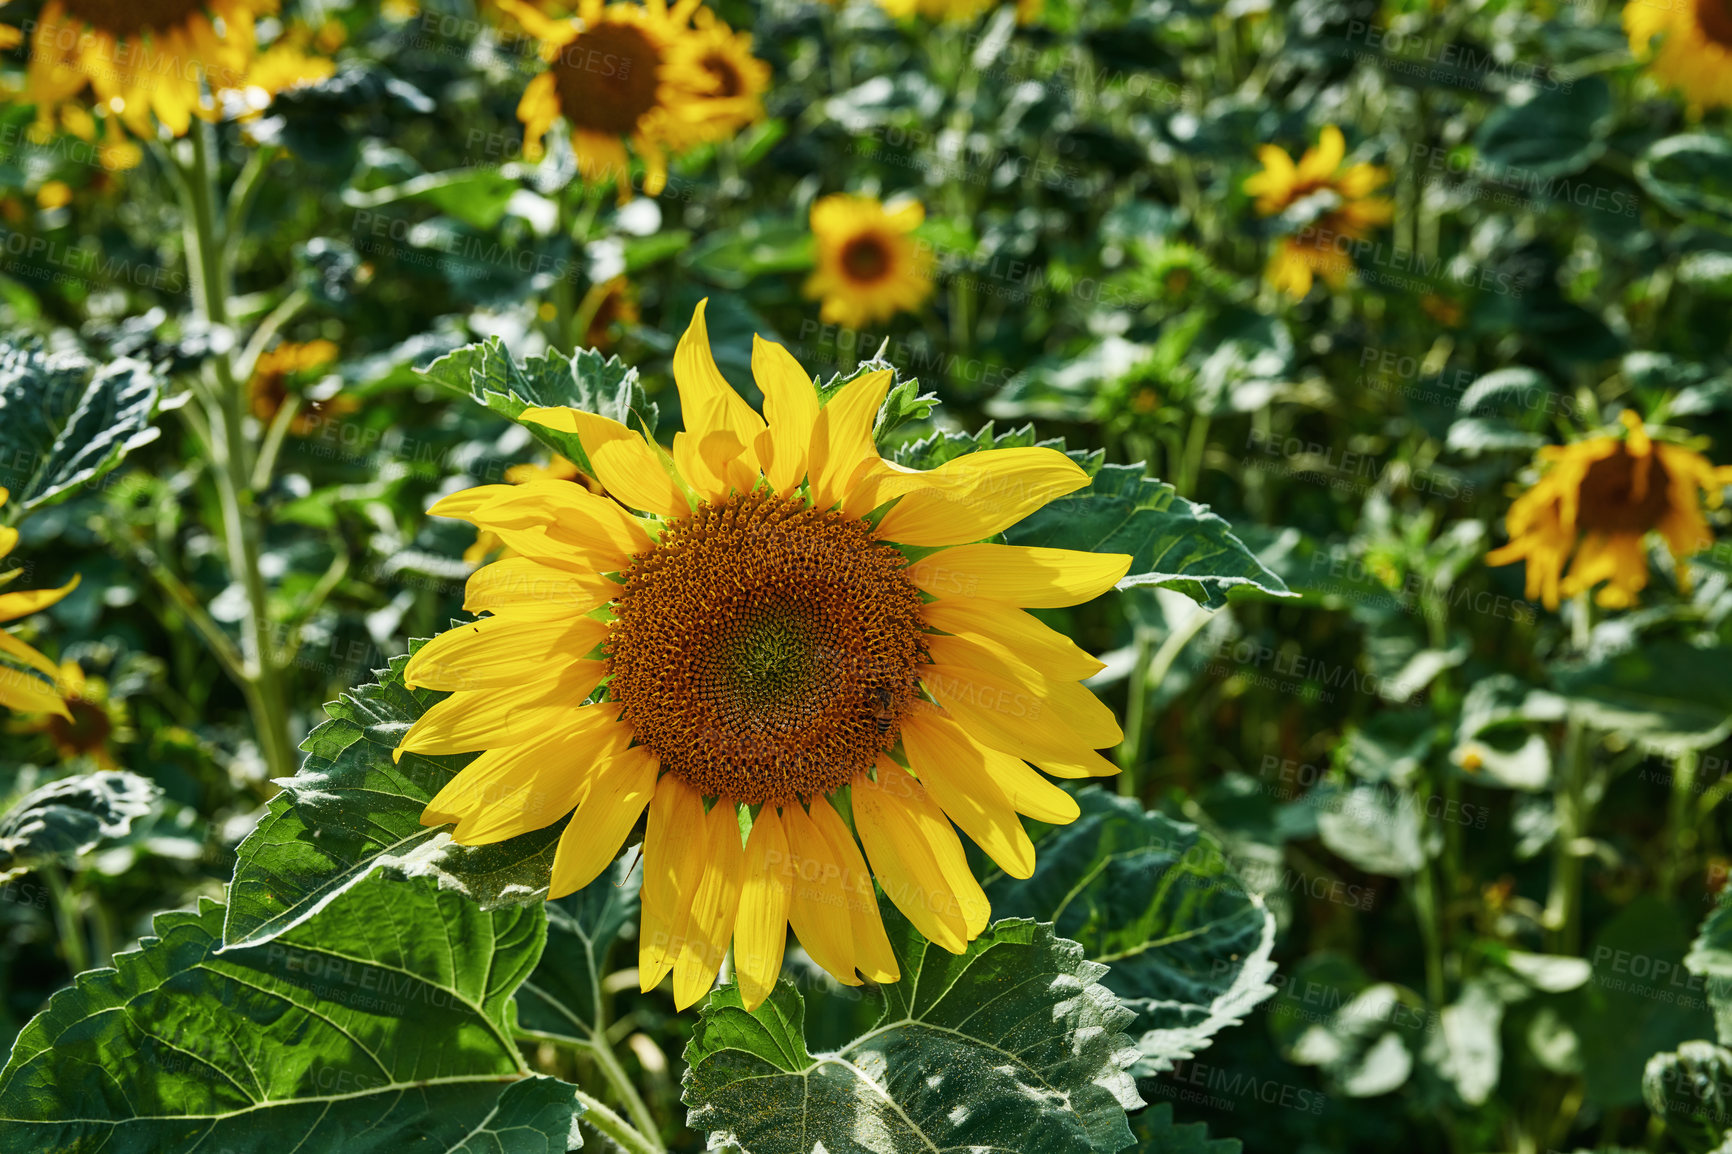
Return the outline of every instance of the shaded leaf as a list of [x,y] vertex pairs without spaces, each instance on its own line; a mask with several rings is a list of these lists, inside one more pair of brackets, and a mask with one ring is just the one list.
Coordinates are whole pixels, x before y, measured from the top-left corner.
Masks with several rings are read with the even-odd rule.
[[124,836],[130,830],[132,821],[152,811],[161,791],[153,782],[127,771],[108,771],[58,779],[24,796],[0,820],[0,881],[7,880],[41,863],[52,861],[66,863],[108,839]]
[[1136,1154],[1240,1154],[1242,1144],[1236,1139],[1210,1139],[1206,1123],[1175,1124],[1172,1104],[1162,1103],[1149,1108],[1133,1119],[1133,1129],[1137,1137]]
[[1144,810],[1137,802],[1096,788],[1076,795],[1083,814],[1072,824],[1054,829],[1038,842],[1036,872],[1026,881],[995,875],[984,886],[996,914],[1052,920],[1058,933],[1080,943],[1089,958],[1111,967],[1100,981],[1137,1014],[1131,1029],[1141,1053],[1138,1074],[1161,1072],[1205,1049],[1218,1031],[1235,1023],[1272,993],[1274,920],[1260,898],[1247,893],[1218,843],[1193,827]]
[[1674,640],[1645,641],[1640,647],[1584,663],[1552,666],[1553,687],[1569,701],[1569,707],[1588,725],[1627,737],[1662,752],[1713,747],[1732,732],[1732,650],[1722,646],[1701,647]]
[[1721,137],[1704,134],[1689,134],[1668,137],[1653,144],[1637,162],[1634,169],[1637,180],[1665,206],[1680,215],[1723,231],[1732,231],[1732,143]]
[[542,952],[542,916],[533,908],[489,912],[426,881],[403,882],[377,876],[343,894],[316,919],[262,947],[220,951],[223,906],[206,898],[197,911],[160,913],[139,948],[115,956],[116,968],[85,972],[24,1029],[0,1078],[0,1149],[119,1154],[178,1151],[395,1153],[407,1149],[484,1154],[552,1154],[566,1149],[575,1103],[570,1085],[527,1073],[509,1030],[510,997]]
[[43,505],[109,472],[132,450],[155,439],[159,432],[149,423],[159,398],[159,385],[146,363],[125,357],[100,366],[74,351],[47,353],[0,339],[0,486],[10,490],[12,501],[25,510]]
[[[454,844],[443,827],[425,827],[419,819],[428,801],[473,757],[406,754],[395,764],[390,754],[407,730],[443,693],[403,687],[407,655],[394,658],[378,682],[356,687],[325,709],[331,719],[314,730],[300,746],[308,755],[298,775],[285,780],[260,823],[238,848],[224,934],[228,946],[262,943],[294,927],[381,866],[403,875],[432,877],[483,905],[539,902],[545,895],[561,823],[488,846],[471,847]],[[411,642],[412,653],[425,642]]]
[[1105,968],[1085,960],[1080,946],[1055,936],[1052,927],[1018,919],[996,922],[959,956],[924,941],[905,920],[890,912],[885,920],[903,977],[882,989],[885,1012],[874,1028],[833,1053],[811,1055],[804,1040],[804,1000],[785,980],[755,1012],[744,1011],[737,988],[723,988],[704,1007],[688,1047],[684,1094],[691,1126],[710,1132],[710,1146],[761,1154],[811,1154],[819,1145],[830,1154],[927,1154],[934,1150],[968,1150],[978,1154],[1079,1154],[1118,1151],[1134,1141],[1124,1111],[1142,1104],[1124,1067],[1136,1056],[1122,1030],[1132,1016],[1099,982]]

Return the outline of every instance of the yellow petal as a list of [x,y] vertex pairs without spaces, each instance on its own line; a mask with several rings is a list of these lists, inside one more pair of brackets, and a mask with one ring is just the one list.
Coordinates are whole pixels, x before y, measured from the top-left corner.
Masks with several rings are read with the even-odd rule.
[[701,796],[673,774],[664,774],[657,783],[655,795],[650,805],[643,848],[642,923],[640,934],[640,985],[643,993],[653,989],[671,972],[685,931],[690,906],[682,891],[682,884],[697,878],[704,868],[705,840],[704,810]]
[[827,799],[815,796],[810,809],[811,826],[824,838],[838,871],[852,947],[852,965],[864,978],[881,983],[898,981],[899,969],[884,927],[871,874],[857,842]]
[[705,320],[706,299],[699,302],[689,326],[675,350],[673,369],[687,432],[717,483],[717,490],[707,495],[721,497],[729,487],[744,493],[755,487],[758,471],[748,449],[755,445],[757,435],[765,429],[765,423],[723,377],[712,356]]
[[878,538],[915,546],[941,546],[981,540],[1003,531],[1057,498],[1089,485],[1088,475],[1067,456],[1049,448],[1031,447],[983,451],[962,456],[927,472],[897,477],[880,485],[880,499],[901,494],[901,498],[882,518],[875,531]]
[[46,589],[26,590],[0,595],[0,622],[11,621],[40,611],[57,603],[78,586],[80,579],[76,574],[67,584],[57,589]]
[[[786,808],[784,822],[793,874],[788,917],[797,938],[813,960],[844,985],[858,985],[848,907],[850,896],[844,887],[845,869],[839,864],[827,839],[797,803]],[[815,798],[814,810],[829,803]]]
[[[1063,757],[1031,754],[1026,758],[1042,771],[1053,776],[1070,779],[1118,775],[1122,769],[1095,751],[1090,750]],[[993,744],[978,734],[974,734],[975,739],[989,745]]]
[[808,450],[820,411],[815,385],[790,353],[782,346],[755,336],[752,361],[754,378],[765,398],[766,435],[761,433],[756,439],[762,469],[774,492],[789,494],[805,480]]
[[916,711],[904,720],[902,731],[911,761],[917,760],[914,745],[907,744],[910,731],[915,731],[914,742],[923,750],[919,756],[928,762],[941,761],[963,767],[971,775],[976,769],[990,776],[1016,811],[1048,824],[1067,824],[1080,816],[1080,808],[1073,797],[1041,776],[1018,757],[982,745],[971,737],[951,718],[938,711]]
[[853,810],[866,855],[887,896],[927,939],[953,953],[962,953],[971,937],[963,898],[954,891],[951,874],[943,859],[952,854],[966,859],[953,828],[922,785],[900,767],[881,759],[877,781],[861,778],[852,789]]
[[699,881],[686,895],[691,905],[686,930],[672,971],[676,1009],[682,1011],[709,993],[726,954],[738,908],[744,861],[736,805],[724,798],[716,803],[704,819],[706,852]]
[[769,996],[780,974],[786,942],[793,873],[786,829],[775,805],[765,805],[758,815],[745,848],[745,860],[738,919],[734,929],[735,974],[746,1010],[753,1010]]
[[607,638],[607,624],[587,617],[571,621],[518,620],[492,617],[451,629],[428,642],[410,660],[405,669],[405,683],[409,688],[426,687],[451,691],[526,685],[556,678],[563,666],[584,658]]
[[822,407],[814,427],[807,468],[812,487],[814,505],[820,509],[827,509],[843,500],[849,483],[859,468],[878,456],[872,437],[874,423],[888,391],[892,375],[887,369],[867,373],[845,386]]
[[630,730],[616,721],[617,709],[590,707],[576,712],[570,720],[521,745],[492,749],[480,755],[439,791],[427,806],[420,820],[423,825],[457,824],[452,839],[467,845],[489,844],[552,824],[576,806],[591,773],[625,746]]
[[558,540],[571,542],[573,546],[624,558],[648,548],[654,543],[642,523],[615,502],[570,482],[549,479],[531,481],[509,487],[477,510],[470,519],[479,527],[501,533],[510,528],[544,527]]
[[915,713],[906,718],[901,733],[911,768],[946,815],[1010,876],[1027,879],[1034,872],[1035,849],[1009,800],[987,769],[978,748],[955,733],[929,723],[927,714]]
[[520,418],[578,436],[598,480],[608,492],[631,507],[668,518],[689,513],[690,505],[675,478],[671,475],[661,455],[644,438],[621,423],[599,415],[561,407],[527,409]]
[[19,537],[19,531],[13,527],[0,526],[0,559],[8,555],[15,546]]
[[[49,685],[21,670],[0,665],[0,704],[21,713],[54,713],[71,721],[71,715],[63,700]],[[9,636],[0,632],[0,638]]]
[[1132,558],[1124,554],[1107,554],[1047,548],[978,544],[967,544],[941,550],[908,567],[909,577],[923,590],[939,598],[978,598],[1019,606],[1046,608],[1067,606],[1086,602],[1112,588],[1128,571]]
[[942,599],[927,604],[922,612],[928,626],[945,632],[968,637],[1001,648],[1055,679],[1080,680],[1093,676],[1106,666],[1080,648],[1069,638],[1016,607],[977,599]]
[[589,667],[588,676],[551,682],[531,693],[519,686],[456,692],[429,708],[409,729],[392,755],[398,761],[404,753],[444,755],[523,744],[570,719],[605,673],[604,662],[577,663]]
[[518,618],[552,618],[567,619],[583,616],[618,595],[621,585],[597,572],[579,572],[547,565],[528,557],[510,557],[494,562],[479,569],[468,578],[463,608],[472,614],[491,613]]
[[1094,749],[1068,725],[1068,719],[1045,699],[1020,681],[967,666],[923,665],[919,667],[921,683],[937,701],[971,736],[987,745],[1037,761],[1044,758],[1068,761]]
[[559,841],[552,869],[549,898],[554,899],[576,892],[595,880],[620,853],[622,845],[654,793],[659,762],[644,746],[635,746],[622,750],[593,774],[583,797]]
[[[13,659],[53,679],[59,678],[59,669],[53,661],[11,633],[0,630],[0,653]],[[15,672],[0,664],[0,674]]]

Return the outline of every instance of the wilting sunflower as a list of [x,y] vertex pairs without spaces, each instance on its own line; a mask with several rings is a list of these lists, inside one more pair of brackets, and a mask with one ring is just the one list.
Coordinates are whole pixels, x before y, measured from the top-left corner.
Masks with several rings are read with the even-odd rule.
[[[1545,470],[1538,481],[1512,504],[1506,522],[1511,542],[1487,555],[1488,564],[1500,565],[1526,559],[1526,597],[1541,597],[1548,608],[1556,609],[1561,599],[1606,583],[1595,598],[1605,608],[1628,608],[1648,582],[1647,537],[1657,532],[1679,562],[1712,544],[1713,538],[1701,509],[1721,505],[1723,488],[1732,482],[1732,466],[1714,466],[1695,451],[1651,439],[1634,411],[1621,413],[1627,436],[1598,436],[1569,445],[1544,447],[1537,455]],[[1681,564],[1676,571],[1680,589],[1689,591],[1688,570]]]
[[113,113],[137,136],[153,136],[152,116],[177,136],[186,133],[193,115],[200,111],[202,87],[214,90],[241,87],[255,52],[255,19],[276,11],[279,0],[50,0],[42,9],[34,31],[24,98],[37,104],[39,124],[52,125],[56,112],[89,86],[96,106]]
[[298,408],[288,428],[294,436],[307,436],[325,422],[356,410],[359,404],[354,398],[340,395],[321,400],[306,397],[296,391],[308,378],[335,361],[339,350],[332,341],[319,339],[303,343],[284,342],[259,355],[248,383],[249,404],[253,415],[268,426],[292,396]]
[[557,408],[530,410],[526,418],[578,436],[609,498],[564,481],[482,486],[443,498],[432,510],[494,531],[519,554],[472,575],[465,607],[488,615],[427,642],[406,666],[407,683],[452,691],[408,731],[398,751],[437,754],[486,750],[428,803],[423,824],[453,824],[460,844],[492,843],[570,817],[552,864],[551,895],[569,894],[595,879],[617,855],[646,806],[640,977],[646,991],[672,972],[676,1004],[684,1009],[708,990],[731,941],[743,999],[756,1007],[775,984],[790,924],[808,953],[843,983],[897,978],[871,878],[930,941],[957,953],[986,926],[989,911],[952,821],[1012,876],[1030,876],[1035,852],[1017,814],[1061,824],[1078,816],[1075,801],[1026,764],[1066,778],[1116,772],[1096,751],[1123,739],[1111,712],[1078,683],[1102,665],[1020,608],[1077,605],[1114,587],[1131,558],[984,542],[1088,478],[1066,455],[1039,447],[977,452],[923,473],[880,460],[871,435],[890,373],[864,374],[821,403],[811,380],[782,346],[757,340],[752,363],[768,419],[755,413],[722,377],[710,353],[701,305],[675,353],[674,372],[687,427],[668,451],[604,416]]
[[1264,168],[1244,181],[1244,192],[1256,197],[1255,211],[1268,218],[1299,207],[1310,210],[1308,220],[1297,233],[1281,238],[1264,275],[1270,286],[1298,300],[1308,294],[1317,275],[1337,290],[1343,287],[1354,265],[1340,242],[1364,239],[1376,228],[1388,223],[1394,213],[1391,200],[1372,195],[1389,181],[1387,169],[1364,163],[1343,167],[1345,140],[1337,126],[1329,125],[1322,130],[1318,145],[1308,149],[1296,164],[1288,152],[1273,144],[1261,146],[1258,154]]
[[540,41],[547,69],[529,82],[517,110],[525,129],[524,153],[532,160],[541,156],[545,136],[562,117],[568,125],[580,172],[587,181],[617,180],[621,201],[630,197],[629,143],[645,164],[644,192],[655,196],[666,184],[668,150],[686,146],[692,139],[691,105],[712,79],[697,69],[683,41],[694,35],[686,21],[690,4],[671,14],[664,0],[650,0],[645,4],[583,0],[576,18],[555,20],[520,0],[499,0],[499,5]]
[[[61,671],[51,660],[10,633],[0,628],[0,705],[22,713],[51,713],[72,720],[66,704],[56,688]],[[0,624],[18,620],[54,605],[78,586],[77,576],[60,589],[24,590],[0,593]],[[15,528],[0,526],[0,562],[16,544],[19,534]],[[23,570],[0,573],[0,588],[16,579]],[[0,508],[9,499],[9,491],[0,486]]]
[[[1651,70],[1660,81],[1682,92],[1688,101],[1701,106],[1732,105],[1732,0],[1633,0],[1624,7],[1623,21],[1633,55],[1649,61]],[[1657,49],[1651,42],[1661,39]]]
[[924,220],[923,206],[914,200],[886,206],[873,197],[835,194],[821,198],[811,208],[810,223],[817,242],[817,267],[804,286],[806,297],[821,300],[821,320],[855,329],[918,307],[933,291],[931,254],[910,235]]

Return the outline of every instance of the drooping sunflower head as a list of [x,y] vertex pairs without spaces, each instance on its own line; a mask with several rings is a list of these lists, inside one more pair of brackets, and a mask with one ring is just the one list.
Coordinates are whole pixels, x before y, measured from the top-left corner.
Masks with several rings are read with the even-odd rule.
[[571,893],[604,870],[647,807],[640,972],[646,991],[671,972],[682,1009],[706,991],[731,943],[746,1004],[756,1006],[774,985],[790,925],[813,958],[847,984],[896,977],[872,879],[931,941],[957,953],[985,927],[989,910],[952,823],[1014,877],[1032,873],[1035,851],[1017,815],[1067,823],[1077,804],[1030,766],[1067,778],[1115,772],[1097,751],[1123,738],[1111,713],[1078,683],[1102,665],[1020,608],[1074,605],[1108,590],[1127,572],[1129,557],[993,544],[989,538],[1089,479],[1068,456],[1043,447],[982,451],[922,473],[880,459],[871,435],[890,374],[867,372],[825,398],[782,347],[758,340],[751,361],[766,413],[754,412],[722,377],[710,353],[701,304],[673,366],[686,426],[667,451],[612,419],[568,409],[532,409],[524,417],[578,439],[601,491],[550,479],[464,490],[440,501],[432,511],[469,520],[514,551],[471,576],[465,607],[484,616],[426,643],[405,670],[409,684],[453,690],[408,731],[399,752],[484,752],[432,799],[422,820],[468,845],[500,840],[570,817],[554,860],[551,893]]
[[555,20],[519,0],[500,0],[500,5],[541,41],[546,70],[528,84],[517,111],[525,129],[525,154],[533,159],[541,155],[545,136],[561,119],[568,127],[581,174],[587,181],[617,181],[622,201],[630,197],[629,145],[645,164],[644,191],[654,196],[666,185],[667,151],[689,145],[692,95],[710,82],[696,71],[683,42],[693,35],[683,16],[669,13],[664,0],[650,0],[642,5],[624,0],[604,5],[600,0],[583,0],[577,17]]
[[1624,6],[1623,20],[1633,54],[1649,62],[1652,73],[1666,86],[1679,90],[1692,103],[1703,107],[1732,106],[1732,0],[1637,0]]
[[[70,721],[72,716],[57,686],[62,671],[47,657],[9,632],[0,629],[0,705],[21,713],[51,713]],[[19,590],[0,593],[0,625],[26,617],[52,606],[77,587],[77,576],[60,589]],[[17,528],[0,525],[0,590],[21,576],[22,569],[5,569],[5,559],[16,545],[19,535]],[[0,486],[0,508],[10,499],[8,490]]]
[[89,87],[95,105],[115,115],[137,136],[151,135],[153,117],[177,136],[186,133],[193,115],[201,113],[202,91],[242,87],[255,51],[257,17],[277,11],[278,0],[48,0],[33,33],[25,98],[37,104],[40,124],[51,125],[59,109]]
[[812,207],[810,221],[817,245],[816,269],[804,285],[806,297],[820,300],[822,320],[855,329],[918,308],[933,290],[931,253],[912,235],[924,219],[923,207],[913,200],[885,204],[872,197],[835,194],[820,198]]
[[[1511,542],[1487,555],[1488,564],[1498,565],[1526,560],[1526,596],[1542,598],[1548,608],[1557,608],[1561,596],[1573,596],[1603,584],[1595,598],[1602,607],[1623,608],[1632,605],[1648,581],[1647,541],[1649,533],[1659,533],[1675,560],[1680,562],[1713,543],[1702,508],[1720,506],[1725,485],[1732,484],[1732,466],[1714,466],[1692,449],[1651,439],[1637,414],[1627,410],[1620,416],[1627,435],[1597,437],[1540,450],[1539,460],[1544,470],[1539,480],[1512,504],[1506,522]],[[1690,586],[1687,568],[1677,567],[1679,587],[1687,592]]]
[[1294,298],[1304,297],[1313,285],[1313,276],[1322,276],[1333,288],[1341,289],[1353,267],[1343,242],[1362,239],[1392,219],[1393,205],[1389,199],[1375,195],[1389,180],[1387,169],[1364,163],[1345,166],[1345,137],[1335,125],[1326,125],[1316,146],[1308,148],[1297,163],[1279,145],[1263,145],[1258,154],[1264,168],[1244,181],[1244,192],[1255,197],[1255,212],[1266,217],[1294,212],[1305,219],[1295,234],[1281,238],[1272,256],[1265,277],[1272,286]]
[[250,407],[254,417],[269,425],[292,398],[297,406],[288,431],[298,436],[307,436],[323,422],[356,410],[358,402],[347,396],[307,397],[299,388],[336,360],[339,351],[332,341],[317,339],[306,342],[284,342],[259,355],[247,384]]

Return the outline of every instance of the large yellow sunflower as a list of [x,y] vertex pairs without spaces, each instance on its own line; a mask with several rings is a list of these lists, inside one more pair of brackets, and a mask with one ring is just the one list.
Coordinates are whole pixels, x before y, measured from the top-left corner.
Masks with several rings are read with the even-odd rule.
[[[1732,0],[1629,0],[1624,9],[1623,19],[1633,55],[1650,61],[1651,70],[1660,81],[1681,91],[1690,102],[1703,106],[1732,105]],[[1660,37],[1657,49],[1651,42]]]
[[933,289],[931,254],[910,235],[925,219],[922,204],[912,200],[886,206],[873,197],[835,194],[821,198],[811,208],[810,223],[817,242],[817,266],[803,288],[807,297],[821,300],[821,318],[826,322],[857,328],[918,308]]
[[[1595,598],[1603,608],[1628,608],[1648,582],[1647,536],[1657,532],[1679,562],[1714,542],[1701,508],[1720,506],[1725,485],[1732,484],[1732,466],[1715,466],[1691,450],[1651,439],[1634,411],[1620,414],[1628,435],[1590,438],[1570,445],[1544,447],[1537,458],[1547,466],[1541,478],[1512,504],[1506,522],[1511,542],[1487,555],[1488,564],[1500,565],[1526,559],[1526,596],[1541,597],[1548,608],[1556,609],[1561,596],[1572,596],[1606,582]],[[1690,589],[1687,567],[1676,569],[1681,590]]]
[[[53,713],[70,721],[72,717],[56,685],[61,679],[61,670],[49,658],[5,630],[0,630],[0,705],[22,713]],[[24,590],[0,593],[0,624],[23,618],[54,605],[77,586],[79,579],[75,578],[60,589]],[[16,544],[19,534],[15,528],[0,526],[0,562]],[[9,572],[0,572],[0,588],[17,578],[22,571],[15,569]],[[0,486],[0,508],[9,500],[9,491]]]
[[640,977],[646,991],[672,972],[677,1006],[684,1008],[707,992],[731,941],[743,999],[756,1007],[775,985],[789,925],[813,959],[844,983],[897,978],[871,879],[930,941],[957,953],[987,925],[989,909],[952,822],[1013,876],[1030,876],[1035,852],[1017,814],[1061,824],[1078,816],[1074,800],[1026,764],[1066,778],[1114,773],[1097,751],[1123,739],[1112,713],[1078,683],[1102,665],[1019,607],[1073,606],[1114,588],[1131,558],[984,542],[1045,504],[1088,483],[1085,473],[1062,453],[1038,447],[983,451],[921,473],[880,460],[871,433],[890,374],[867,373],[821,403],[811,380],[782,346],[757,340],[752,371],[767,400],[760,418],[723,378],[711,356],[701,304],[675,354],[674,373],[687,426],[668,451],[611,419],[564,408],[531,410],[525,417],[579,437],[607,497],[564,481],[482,486],[445,497],[432,510],[496,532],[517,554],[471,576],[465,608],[488,615],[434,638],[407,663],[407,683],[452,691],[409,730],[398,750],[438,754],[485,750],[427,805],[424,824],[457,823],[452,838],[465,845],[495,842],[570,817],[552,865],[552,896],[588,885],[617,855],[646,807]]
[[602,0],[583,0],[576,18],[553,19],[520,0],[497,1],[541,42],[547,69],[528,83],[517,112],[525,128],[525,155],[535,160],[543,153],[545,136],[562,117],[569,127],[580,173],[586,181],[617,180],[622,201],[630,197],[629,143],[645,164],[644,192],[655,196],[666,184],[668,150],[686,147],[692,140],[693,104],[713,80],[697,68],[683,42],[694,35],[687,22],[695,0],[685,0],[671,13],[664,0],[602,4]]
[[24,97],[38,105],[39,123],[51,125],[56,113],[89,85],[96,106],[118,117],[136,136],[151,136],[153,116],[177,135],[185,134],[193,115],[201,110],[202,87],[218,90],[243,87],[255,50],[256,17],[277,11],[278,0],[49,0],[42,10],[31,39],[31,53]]
[[1309,293],[1315,276],[1321,276],[1337,291],[1344,286],[1353,266],[1340,241],[1364,239],[1376,228],[1388,223],[1393,213],[1393,202],[1373,194],[1389,181],[1387,169],[1364,163],[1343,167],[1346,141],[1337,126],[1329,125],[1322,130],[1318,145],[1308,149],[1296,164],[1287,151],[1273,144],[1261,146],[1258,154],[1264,168],[1244,181],[1244,192],[1257,198],[1255,208],[1260,216],[1277,216],[1307,198],[1317,197],[1321,202],[1314,220],[1297,234],[1281,238],[1266,270],[1266,280],[1274,288],[1297,299]]

